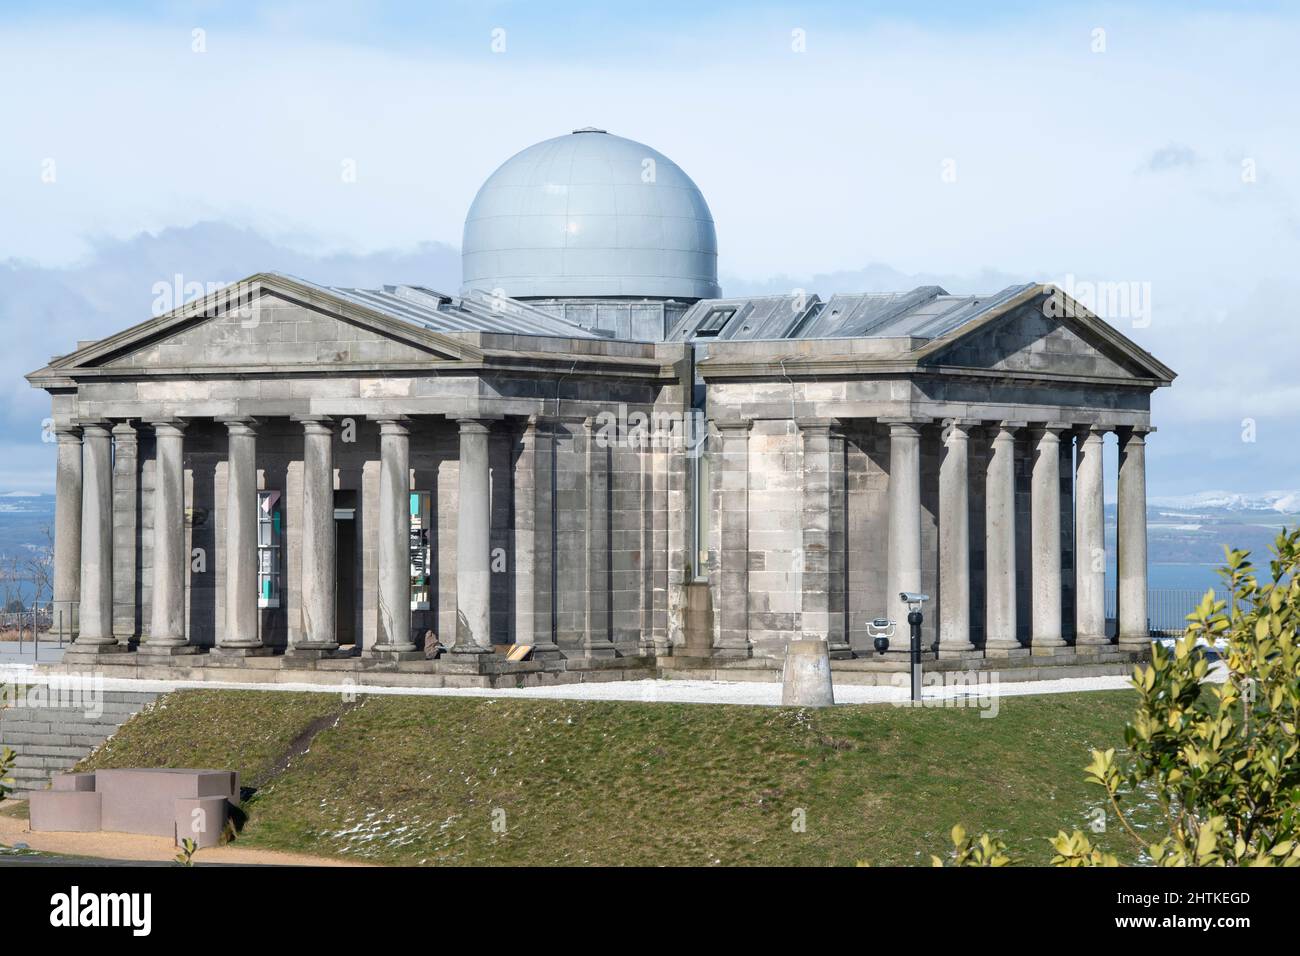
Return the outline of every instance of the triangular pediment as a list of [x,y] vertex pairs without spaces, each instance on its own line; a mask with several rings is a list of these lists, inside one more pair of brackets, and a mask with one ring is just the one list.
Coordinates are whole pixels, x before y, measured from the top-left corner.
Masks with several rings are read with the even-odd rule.
[[1168,384],[1176,374],[1115,329],[1059,290],[1047,285],[1004,310],[956,329],[926,346],[920,359],[921,364],[971,368],[1011,374],[1060,376],[1074,378],[1129,379]]
[[260,274],[221,289],[166,314],[89,345],[51,363],[51,370],[74,376],[79,370],[146,370],[202,372],[265,367],[286,370],[341,366],[376,367],[478,360],[482,353],[472,344],[374,310],[318,286],[274,274]]

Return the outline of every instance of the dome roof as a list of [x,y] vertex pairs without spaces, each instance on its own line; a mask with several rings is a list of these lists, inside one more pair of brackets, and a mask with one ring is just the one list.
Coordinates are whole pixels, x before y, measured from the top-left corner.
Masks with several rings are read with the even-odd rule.
[[713,220],[705,199],[691,179],[674,162],[648,146],[589,127],[539,143],[512,156],[487,179],[472,203],[465,222],[462,251],[464,289],[501,290],[511,298],[627,296],[687,299],[718,297],[716,237]]

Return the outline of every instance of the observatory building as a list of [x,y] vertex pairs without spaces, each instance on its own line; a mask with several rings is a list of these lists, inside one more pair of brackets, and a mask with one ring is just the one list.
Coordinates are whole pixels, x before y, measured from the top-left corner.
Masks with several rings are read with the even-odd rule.
[[[704,196],[683,170],[655,149],[596,129],[583,129],[525,148],[489,176],[470,206],[463,235],[463,287],[452,294],[413,284],[350,289],[264,272],[51,360],[27,379],[51,395],[57,446],[55,625],[77,636],[66,665],[205,677],[236,667],[267,681],[354,673],[361,682],[514,684],[687,672],[708,676],[775,678],[791,638],[825,638],[837,680],[878,682],[905,665],[905,626],[882,651],[873,620],[902,620],[901,591],[928,592],[924,643],[937,668],[1020,668],[1025,676],[1125,667],[1148,648],[1145,471],[1151,393],[1175,377],[1167,367],[1055,287],[1030,283],[983,295],[952,295],[934,285],[889,294],[725,296],[718,283],[716,229]],[[1118,573],[1107,584],[1103,487],[1106,460],[1116,462]]]

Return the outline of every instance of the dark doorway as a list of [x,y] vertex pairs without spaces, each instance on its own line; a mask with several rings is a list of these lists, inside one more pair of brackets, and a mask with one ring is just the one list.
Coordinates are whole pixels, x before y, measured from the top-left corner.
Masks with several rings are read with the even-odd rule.
[[357,578],[356,491],[340,490],[335,492],[336,564],[336,627],[337,639],[341,646],[357,645],[356,613]]

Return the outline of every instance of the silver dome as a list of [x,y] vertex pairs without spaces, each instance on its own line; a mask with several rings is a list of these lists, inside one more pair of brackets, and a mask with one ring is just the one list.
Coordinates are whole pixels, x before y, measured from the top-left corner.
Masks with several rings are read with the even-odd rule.
[[465,223],[462,248],[463,290],[500,290],[511,298],[624,296],[690,299],[718,297],[716,236],[712,216],[700,190],[674,162],[648,146],[594,129],[583,129],[533,145],[510,158],[487,179],[472,203]]

